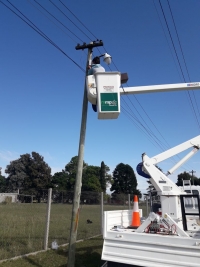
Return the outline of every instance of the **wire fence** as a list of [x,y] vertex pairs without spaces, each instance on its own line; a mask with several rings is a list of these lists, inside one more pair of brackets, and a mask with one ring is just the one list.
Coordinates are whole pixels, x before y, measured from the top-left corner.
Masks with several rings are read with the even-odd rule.
[[[0,228],[0,260],[7,259],[32,252],[38,251],[52,247],[52,242],[56,241],[57,246],[69,243],[73,201],[73,192],[69,191],[59,191],[53,190],[48,204],[48,196],[49,190],[43,190],[36,194],[32,195],[20,194],[0,194],[1,227]],[[80,200],[80,211],[77,240],[86,239],[93,236],[102,234],[103,211],[112,210],[123,210],[132,209],[132,205],[129,195],[120,194],[114,199],[104,194],[96,192],[82,192]]]
[[[58,246],[66,244],[69,242],[72,215],[73,199],[73,191],[61,191],[48,189],[39,191],[34,194],[0,193],[0,210],[1,214],[0,241],[0,260],[8,259],[14,257],[49,248],[52,248],[52,243]],[[133,203],[130,194],[118,194],[112,197],[106,194],[95,192],[86,192],[81,192],[80,205],[79,220],[77,236],[77,240],[90,238],[97,235],[101,235],[103,231],[103,212],[113,210],[128,210],[133,208]],[[146,196],[144,201],[139,200],[139,207],[142,211],[143,217],[146,217],[152,211],[158,213],[160,206],[160,202],[157,196],[153,197]],[[188,203],[184,203],[186,208],[190,205],[191,207],[196,206],[190,198]]]

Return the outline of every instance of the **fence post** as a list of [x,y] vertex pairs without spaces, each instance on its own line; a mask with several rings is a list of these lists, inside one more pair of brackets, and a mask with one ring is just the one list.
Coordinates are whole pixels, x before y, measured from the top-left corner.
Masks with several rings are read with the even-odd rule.
[[128,194],[128,207],[129,211],[131,208],[130,203],[131,205],[130,200],[130,194]]
[[49,188],[48,191],[48,199],[47,204],[46,219],[45,235],[44,242],[44,250],[47,250],[48,246],[49,229],[49,227],[50,218],[51,206],[52,192],[52,188]]
[[101,234],[103,234],[104,220],[104,206],[103,208],[104,202],[104,194],[105,193],[101,192]]

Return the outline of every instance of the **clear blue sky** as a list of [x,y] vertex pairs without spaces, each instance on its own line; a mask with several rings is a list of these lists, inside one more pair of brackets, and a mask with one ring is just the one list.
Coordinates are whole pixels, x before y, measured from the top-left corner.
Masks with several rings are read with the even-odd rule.
[[[88,1],[82,0],[62,1],[90,31],[90,32],[65,8],[59,0],[38,0],[40,4],[62,23],[65,27],[48,14],[33,0],[0,0],[14,10],[12,3],[60,48],[79,65],[85,70],[87,51],[75,50],[76,43],[90,42],[96,38],[104,40],[104,47],[92,50],[94,56],[107,52],[112,55],[113,62],[110,66],[112,71],[127,72],[129,77],[128,86],[133,86],[190,82],[200,82],[200,34],[199,0],[168,0],[173,16],[172,18],[167,0],[126,0],[122,1],[116,0]],[[0,50],[0,97],[1,101],[0,110],[0,121],[1,125],[0,138],[0,165],[4,171],[7,163],[18,158],[23,154],[35,151],[41,154],[52,169],[52,173],[62,170],[72,157],[78,154],[84,80],[84,73],[68,58],[48,42],[8,9],[0,3],[0,31],[1,35]],[[200,100],[200,90],[189,94],[184,92],[160,93],[121,97],[121,106],[130,112],[131,119],[123,109],[118,120],[98,120],[89,103],[84,160],[90,165],[100,166],[101,160],[110,167],[111,173],[120,162],[133,166],[135,173],[137,164],[141,161],[141,155],[144,151],[151,157],[163,151],[160,147],[170,148],[200,134],[200,127],[196,120],[200,120],[200,114],[197,106]],[[182,168],[171,176],[175,182],[179,172],[195,170],[197,177],[200,177],[200,155],[196,155]],[[140,123],[152,131],[159,140],[155,143],[142,126],[138,127],[134,119],[135,115],[139,119]],[[137,175],[138,183],[138,188],[144,192],[147,184],[145,179]],[[166,172],[173,164],[170,160],[158,165]],[[61,9],[65,16],[54,6],[52,2]],[[176,31],[173,23],[173,18],[176,25]],[[111,70],[103,64],[107,71]],[[197,112],[195,117],[193,109]],[[177,29],[179,42],[176,34]],[[190,97],[193,104],[192,108]]]

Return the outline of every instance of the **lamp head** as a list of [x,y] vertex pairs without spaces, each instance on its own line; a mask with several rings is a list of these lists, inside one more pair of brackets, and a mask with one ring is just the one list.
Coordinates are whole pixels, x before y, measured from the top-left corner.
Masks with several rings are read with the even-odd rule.
[[104,59],[103,60],[106,64],[110,65],[111,63],[111,56],[109,54],[105,53],[104,55]]

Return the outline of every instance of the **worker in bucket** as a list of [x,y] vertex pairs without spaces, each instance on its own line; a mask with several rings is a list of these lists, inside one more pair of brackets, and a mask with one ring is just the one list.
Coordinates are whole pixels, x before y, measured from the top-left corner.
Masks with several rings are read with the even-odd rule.
[[[105,72],[105,70],[100,64],[100,57],[94,57],[92,61],[92,65],[89,65],[88,68],[88,75],[92,75],[98,72]],[[97,112],[97,105],[93,104],[92,103],[92,107],[95,112]]]

